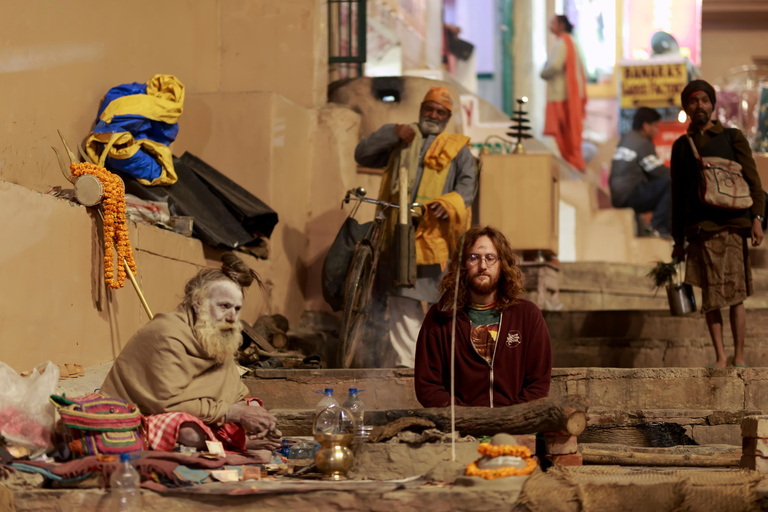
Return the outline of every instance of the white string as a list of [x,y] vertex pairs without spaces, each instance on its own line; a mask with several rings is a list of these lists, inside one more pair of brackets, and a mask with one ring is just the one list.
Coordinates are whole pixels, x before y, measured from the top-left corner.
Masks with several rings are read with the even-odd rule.
[[456,283],[454,292],[453,307],[452,331],[451,336],[451,354],[450,369],[451,427],[451,461],[455,463],[456,459],[455,443],[456,439],[455,416],[455,336],[457,316],[457,304],[459,284],[461,277],[461,264],[463,257],[463,248],[464,236],[462,235],[459,245],[459,252],[457,256],[457,260]]

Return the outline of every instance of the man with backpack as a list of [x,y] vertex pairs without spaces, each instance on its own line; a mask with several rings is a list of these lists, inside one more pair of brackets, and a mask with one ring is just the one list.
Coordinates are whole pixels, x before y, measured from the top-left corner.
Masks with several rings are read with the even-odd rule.
[[730,307],[730,322],[734,340],[734,367],[745,367],[744,348],[746,317],[743,301],[754,292],[747,248],[747,238],[751,239],[752,246],[759,246],[763,238],[762,222],[765,211],[764,193],[749,144],[739,129],[724,128],[720,122],[712,118],[716,97],[713,87],[703,80],[694,80],[688,84],[681,94],[682,106],[690,120],[687,133],[674,142],[671,158],[673,260],[686,260],[685,282],[702,288],[702,312],[705,316],[717,357],[714,367],[726,367],[722,336],[723,322],[720,309]]

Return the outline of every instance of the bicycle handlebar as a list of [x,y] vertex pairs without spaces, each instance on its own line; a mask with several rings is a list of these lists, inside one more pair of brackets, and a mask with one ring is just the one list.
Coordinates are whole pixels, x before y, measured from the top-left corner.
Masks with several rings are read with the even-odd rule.
[[[363,202],[378,205],[385,209],[388,208],[392,208],[399,209],[401,205],[397,204],[365,197],[367,191],[362,187],[357,187],[346,192],[343,204],[348,204],[350,200],[356,200],[361,203]],[[421,216],[424,216],[426,210],[426,206],[420,203],[412,203],[410,207],[411,212]],[[413,208],[417,208],[421,209],[421,213],[416,212]]]

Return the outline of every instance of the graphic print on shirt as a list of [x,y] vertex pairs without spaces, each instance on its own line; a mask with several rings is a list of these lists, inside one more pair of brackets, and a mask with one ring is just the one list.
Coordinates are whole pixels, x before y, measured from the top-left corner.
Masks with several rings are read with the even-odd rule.
[[508,348],[515,348],[520,345],[522,341],[521,339],[520,332],[516,330],[511,330],[508,334],[505,342]]
[[499,328],[500,312],[495,309],[496,302],[488,305],[470,305],[466,310],[471,322],[470,338],[478,354],[482,357],[491,365],[498,337]]

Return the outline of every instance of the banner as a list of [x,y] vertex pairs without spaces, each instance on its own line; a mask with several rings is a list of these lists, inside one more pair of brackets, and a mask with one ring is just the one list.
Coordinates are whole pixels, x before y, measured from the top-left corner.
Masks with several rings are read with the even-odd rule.
[[687,70],[685,62],[656,62],[652,59],[644,61],[622,61],[620,68],[620,84],[621,108],[636,108],[640,106],[657,107],[665,107],[679,104],[679,97],[687,82]]

